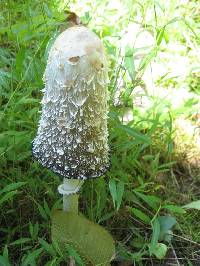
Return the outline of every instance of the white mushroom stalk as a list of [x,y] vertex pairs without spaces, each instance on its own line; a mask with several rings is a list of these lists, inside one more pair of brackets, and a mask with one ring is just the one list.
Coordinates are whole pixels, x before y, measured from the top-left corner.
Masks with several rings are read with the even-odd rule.
[[[108,81],[107,72],[107,64],[102,43],[95,33],[81,25],[77,25],[66,30],[58,36],[50,51],[46,69],[44,76],[45,85],[44,94],[42,101],[42,111],[36,138],[33,140],[33,155],[43,166],[64,177],[64,184],[59,187],[59,192],[64,195],[70,195],[78,192],[84,180],[98,177],[105,173],[109,165],[109,161],[108,154],[109,150],[107,142],[108,135],[107,126],[107,85]],[[64,210],[70,210],[69,203],[64,200]]]

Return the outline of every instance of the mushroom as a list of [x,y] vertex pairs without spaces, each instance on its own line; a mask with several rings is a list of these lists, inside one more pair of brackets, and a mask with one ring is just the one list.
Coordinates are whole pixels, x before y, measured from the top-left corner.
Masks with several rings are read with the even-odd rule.
[[[99,177],[104,174],[109,166],[109,149],[107,141],[108,137],[107,122],[107,107],[108,93],[107,89],[108,77],[107,72],[108,68],[102,43],[96,34],[83,25],[76,25],[69,28],[60,34],[55,41],[50,51],[44,77],[45,84],[44,93],[42,101],[42,109],[37,134],[33,142],[32,148],[33,156],[45,167],[64,178],[64,182],[58,188],[59,193],[63,195],[63,208],[64,212],[58,212],[52,218],[52,237],[61,242],[68,239],[68,234],[73,237],[75,243],[80,243],[81,249],[87,257],[93,256],[93,260],[97,261],[99,251],[103,261],[109,261],[113,255],[114,249],[114,243],[112,237],[100,226],[88,221],[81,216],[78,216],[78,192],[84,180]],[[96,237],[99,241],[99,248],[92,253],[88,251],[93,245],[90,241]],[[73,224],[78,224],[80,234],[75,234],[74,229],[71,229]],[[82,245],[83,237],[87,244],[84,251]],[[59,233],[62,227],[66,235],[63,241],[63,232]],[[81,236],[81,232],[85,235]]]
[[34,139],[32,149],[34,157],[43,165],[64,178],[64,185],[59,188],[60,193],[64,194],[63,190],[71,190],[76,192],[81,182],[76,180],[84,180],[101,176],[107,169],[109,165],[108,152],[109,150],[107,142],[108,133],[107,128],[107,99],[108,95],[106,86],[108,81],[107,70],[107,64],[101,40],[97,36],[97,35],[84,26],[80,25],[76,25],[66,30],[59,35],[55,41],[50,51],[44,77],[45,84],[44,95],[42,101],[42,112],[36,138]]

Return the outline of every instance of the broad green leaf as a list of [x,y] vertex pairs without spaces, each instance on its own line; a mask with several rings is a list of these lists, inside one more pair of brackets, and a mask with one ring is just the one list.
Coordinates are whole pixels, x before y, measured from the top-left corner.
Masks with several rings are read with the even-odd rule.
[[175,226],[177,222],[175,218],[171,216],[159,216],[158,218],[160,225],[160,231],[159,240],[163,240],[168,242],[171,241],[172,236],[172,232],[171,228],[172,230],[173,226]]
[[200,200],[196,201],[195,201],[183,206],[183,208],[189,209],[193,209],[200,210]]
[[109,182],[109,187],[113,202],[115,208],[115,204],[117,199],[117,194],[116,183],[114,179],[111,179]]
[[15,191],[11,191],[5,194],[5,195],[0,198],[0,205],[1,205],[6,201],[10,200],[19,192]]
[[11,265],[8,259],[0,255],[0,266],[11,266]]
[[98,183],[96,184],[98,184],[97,188],[96,192],[97,191],[96,208],[96,215],[97,219],[100,219],[105,212],[104,213],[104,209],[105,209],[107,205],[108,192],[107,188],[106,190],[107,185],[104,179],[102,178],[100,178]]
[[160,216],[159,215],[158,220],[160,224],[161,230],[167,230],[172,228],[177,222],[175,218],[171,216]]
[[100,218],[98,222],[99,223],[100,223],[109,219],[116,214],[116,211],[112,211],[112,212],[107,213]]
[[19,239],[18,239],[11,243],[10,245],[21,245],[25,243],[29,242],[32,240],[29,238],[21,238]]
[[3,257],[7,259],[8,260],[9,255],[8,251],[8,247],[6,244],[3,250]]
[[171,161],[173,162],[166,163],[159,166],[158,169],[161,169],[159,170],[164,169],[168,169],[177,163],[175,161]]
[[44,208],[38,203],[37,202],[39,212],[42,217],[46,220],[48,220],[48,217],[46,213]]
[[34,238],[34,228],[31,222],[29,222],[29,231],[32,238]]
[[170,211],[171,212],[183,214],[187,212],[183,209],[184,208],[176,205],[169,205],[171,204],[162,206],[163,209],[166,209]]
[[167,33],[166,29],[164,32],[164,37],[166,45],[167,43],[168,45],[169,41],[170,37],[169,39],[170,35]]
[[39,228],[39,224],[37,223],[33,225],[32,223],[29,223],[29,230],[32,240],[36,240],[38,236]]
[[146,195],[137,191],[134,190],[134,193],[140,198],[148,205],[152,208],[152,209],[157,210],[158,206],[160,205],[161,199],[155,196],[150,195]]
[[74,258],[77,264],[83,266],[85,265],[82,260],[78,253],[76,251],[72,246],[68,245],[67,244],[67,249],[69,256]]
[[165,31],[165,27],[163,27],[157,31],[156,42],[158,46],[159,46],[164,38]]
[[49,217],[51,215],[51,211],[45,199],[44,200],[44,208],[45,212]]
[[57,256],[56,255],[56,253],[52,245],[50,244],[45,240],[41,238],[37,239],[39,240],[39,242],[43,248],[43,249],[47,251],[47,253],[48,253],[53,257]]
[[123,125],[118,126],[121,128],[131,136],[132,136],[137,140],[142,143],[146,143],[149,144],[151,143],[151,139],[145,135],[141,133],[141,132],[136,129],[130,128],[129,126]]
[[149,244],[149,248],[150,254],[152,254],[157,245],[160,234],[160,224],[158,218],[156,217],[152,223],[152,231],[153,231],[151,239],[151,243]]
[[148,56],[146,56],[141,60],[138,73],[137,74],[137,78],[141,78],[141,77],[143,74],[145,70],[148,65],[156,56],[159,48],[158,47],[154,47],[147,55]]
[[63,260],[60,258],[58,260],[58,257],[55,257],[55,258],[51,260],[44,264],[46,265],[43,266],[57,266],[61,264],[59,263]]
[[117,210],[119,210],[121,204],[124,191],[124,182],[123,181],[119,181],[117,185],[117,196],[116,200],[117,206]]
[[135,78],[135,74],[136,74],[134,62],[133,53],[133,49],[128,46],[125,49],[125,53],[124,64],[132,80],[132,82]]
[[15,182],[17,183],[13,183],[9,184],[1,190],[0,189],[0,194],[14,190],[15,190],[21,187],[21,186],[25,186],[23,185],[27,184],[27,182]]
[[44,2],[43,5],[45,12],[50,19],[53,15],[52,12],[47,3]]
[[53,212],[52,221],[52,236],[53,242],[57,242],[62,250],[67,245],[72,246],[78,253],[85,264],[86,265],[107,265],[110,261],[114,254],[115,250],[114,242],[111,235],[102,227],[90,221],[84,217],[74,213],[66,212],[59,210]]
[[140,210],[135,208],[131,208],[131,211],[133,214],[134,215],[146,224],[149,224],[151,220],[152,219]]
[[165,244],[161,243],[157,243],[153,251],[152,252],[156,257],[158,259],[162,259],[166,256],[167,250],[167,246]]
[[40,256],[43,251],[43,248],[38,248],[40,249],[37,249],[33,251],[30,252],[25,258],[21,265],[24,266],[34,265],[32,264],[34,263],[35,265],[36,261],[35,260]]

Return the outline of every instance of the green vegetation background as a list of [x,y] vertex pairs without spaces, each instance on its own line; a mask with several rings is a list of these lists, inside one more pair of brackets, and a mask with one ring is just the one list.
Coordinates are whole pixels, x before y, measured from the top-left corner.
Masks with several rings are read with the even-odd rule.
[[[196,117],[198,113],[200,85],[199,65],[200,21],[198,1],[177,0],[163,1],[144,0],[138,1],[65,1],[11,0],[7,1],[1,0],[0,5],[0,99],[1,106],[0,115],[0,166],[1,170],[0,193],[0,265],[65,265],[66,258],[50,241],[50,216],[52,210],[61,207],[62,203],[56,187],[62,182],[59,177],[42,168],[31,156],[31,143],[36,133],[43,85],[42,79],[50,46],[55,38],[67,25],[65,10],[75,11],[84,23],[99,35],[104,42],[110,65],[110,84],[109,141],[111,149],[111,168],[105,176],[97,180],[85,182],[80,198],[80,210],[86,217],[102,225],[110,231],[116,241],[117,254],[115,264],[125,262],[140,265],[163,265],[170,260],[176,265],[199,265],[200,227],[199,178],[198,163],[194,165],[187,160],[188,156],[198,160],[199,152],[192,135],[189,136],[176,127],[176,122],[180,117],[194,124],[198,128]],[[162,61],[161,55],[164,55],[164,68],[166,72],[154,80],[157,90],[183,91],[188,93],[186,99],[179,104],[174,106],[168,97],[156,93],[152,95],[143,79],[145,72],[153,63]],[[147,38],[142,46],[136,49],[129,43],[121,49],[121,44],[130,24],[141,26],[138,33],[145,31],[151,34],[153,41],[150,46]],[[134,88],[146,87],[141,96],[148,100],[148,105],[139,106],[135,104]],[[72,247],[67,247],[66,254],[74,257],[78,265],[82,264],[81,258]],[[177,74],[176,70],[182,67],[180,57],[189,62],[184,73]],[[135,59],[138,52],[142,52],[142,58],[136,66]],[[114,106],[115,92],[119,91],[119,104]],[[131,119],[124,123],[128,111],[131,112]],[[193,205],[182,207],[194,200]],[[168,65],[172,66],[170,71]]]

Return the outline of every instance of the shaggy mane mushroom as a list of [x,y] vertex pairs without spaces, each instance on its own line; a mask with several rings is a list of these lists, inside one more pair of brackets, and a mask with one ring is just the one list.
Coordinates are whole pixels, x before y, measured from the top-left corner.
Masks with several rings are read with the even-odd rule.
[[107,74],[107,64],[102,43],[97,35],[84,26],[79,25],[70,28],[66,30],[58,36],[50,51],[44,77],[45,84],[44,95],[42,101],[42,112],[39,124],[37,135],[33,142],[33,155],[43,166],[68,179],[87,179],[101,176],[109,166],[107,136],[108,138],[107,125],[107,90],[106,86],[108,81]]

